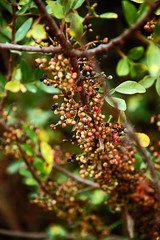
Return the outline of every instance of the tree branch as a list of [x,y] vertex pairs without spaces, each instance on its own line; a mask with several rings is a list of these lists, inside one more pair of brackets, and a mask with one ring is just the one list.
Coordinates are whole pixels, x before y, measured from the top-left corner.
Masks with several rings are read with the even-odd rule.
[[22,238],[37,239],[47,238],[48,236],[48,234],[44,232],[40,233],[41,232],[25,232],[15,231],[3,229],[0,229],[0,235],[2,235],[14,237],[19,238],[17,237]]
[[[16,5],[12,4],[12,34],[11,43],[14,44],[15,40],[16,24]],[[9,67],[7,79],[7,82],[11,80],[13,71],[13,65],[15,54],[13,53],[10,54],[9,63]],[[5,95],[2,99],[0,105],[0,111],[2,111],[6,102],[8,95],[8,90],[5,91]]]
[[32,175],[35,180],[37,181],[40,188],[43,192],[52,197],[54,197],[54,193],[50,192],[46,187],[44,183],[42,182],[41,181],[37,175],[34,169],[29,163],[25,155],[25,154],[22,149],[19,143],[17,141],[17,145],[22,155],[23,159]]
[[0,48],[4,49],[8,49],[27,52],[34,52],[49,53],[62,53],[62,47],[48,47],[36,46],[38,47],[28,46],[15,44],[5,43],[0,43]]
[[59,41],[62,47],[38,47],[24,46],[6,43],[0,43],[0,48],[7,49],[30,52],[54,53],[58,53],[62,52],[66,54],[67,56],[78,57],[89,57],[94,56],[100,53],[107,52],[112,49],[116,47],[115,46],[119,45],[124,44],[124,41],[130,37],[134,32],[144,25],[145,22],[160,5],[160,2],[150,5],[150,9],[144,17],[140,19],[133,25],[117,37],[113,39],[107,44],[101,44],[98,46],[92,49],[86,50],[81,51],[81,50],[72,49],[70,43],[66,40],[64,35],[57,26],[55,22],[51,16],[48,13],[45,8],[45,5],[39,0],[34,0],[42,14],[46,19],[52,31],[55,35]]
[[84,184],[94,189],[100,189],[100,185],[97,183],[90,181],[74,175],[70,172],[60,166],[55,163],[54,164],[54,168],[60,172],[64,174],[73,179],[82,184]]

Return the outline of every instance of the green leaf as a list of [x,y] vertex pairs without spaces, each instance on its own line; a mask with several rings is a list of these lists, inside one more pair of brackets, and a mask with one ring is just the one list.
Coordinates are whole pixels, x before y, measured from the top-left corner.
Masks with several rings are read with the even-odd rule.
[[44,181],[48,176],[48,172],[46,172],[46,167],[45,163],[41,158],[35,157],[34,160],[34,166],[36,170],[40,172],[40,175],[39,176],[42,181]]
[[36,93],[37,92],[37,88],[34,84],[30,83],[28,84],[25,85],[25,86],[28,91],[32,93]]
[[129,58],[132,60],[137,60],[141,58],[143,56],[144,52],[144,47],[140,46],[139,47],[135,47],[130,50],[128,55],[128,59]]
[[26,144],[22,144],[21,147],[25,152],[27,155],[32,156],[34,155],[34,152],[32,147],[30,146],[32,145]]
[[[122,98],[113,97],[111,98],[115,101],[113,102],[116,102],[118,109],[122,111],[125,111],[127,107],[126,104],[125,100],[121,99]],[[113,107],[115,107],[115,106],[111,99],[109,98],[105,98],[106,102]]]
[[120,84],[120,85],[115,88],[115,92],[116,91],[123,94],[131,94],[142,93],[146,92],[145,88],[141,85],[138,83],[134,81],[127,81]]
[[157,79],[155,87],[156,87],[156,90],[159,96],[160,96],[160,77],[157,78],[159,79]]
[[19,8],[21,9],[17,11],[16,14],[24,14],[29,8],[30,7],[29,4],[26,4],[21,7]]
[[74,2],[72,8],[77,9],[80,7],[81,7],[81,6],[84,2],[86,0],[74,0]]
[[12,14],[12,9],[11,5],[6,2],[7,1],[1,0],[0,0],[0,4],[5,8],[6,8],[9,13]]
[[4,89],[5,85],[7,81],[5,77],[5,76],[0,73],[0,88],[3,89]]
[[39,81],[38,86],[42,91],[43,91],[47,93],[53,94],[58,93],[61,91],[57,88],[52,87],[54,86],[47,86],[44,84],[40,82]]
[[70,23],[71,21],[69,32],[71,36],[78,40],[79,39],[80,39],[83,33],[83,25],[81,21],[81,17],[77,14],[75,13],[71,13],[70,16]]
[[34,165],[36,169],[37,170],[38,170],[42,172],[44,171],[44,162],[41,158],[35,157],[34,161]]
[[62,3],[64,14],[65,16],[67,14],[72,7],[74,2],[74,0],[63,0]]
[[153,32],[153,38],[155,42],[160,43],[160,33],[159,35],[160,31],[160,19],[159,19],[156,24],[155,28]]
[[38,182],[33,178],[28,178],[25,180],[25,184],[29,186],[38,186]]
[[22,161],[20,159],[13,161],[8,167],[7,169],[7,173],[10,174],[14,174],[19,171],[20,167],[21,167]]
[[53,16],[57,18],[57,19],[61,19],[65,16],[64,15],[62,4],[61,6],[58,2],[54,1],[53,1],[48,0],[46,1],[52,12]]
[[142,86],[146,88],[146,89],[151,87],[154,83],[156,79],[155,77],[150,77],[152,76],[148,75],[146,76],[141,80],[139,82]]
[[152,76],[154,77],[158,75],[160,70],[160,51],[158,47],[156,45],[152,44],[148,47],[147,54],[147,64],[149,72],[151,75]]
[[0,30],[0,35],[1,35],[8,39],[9,40],[11,40],[11,27],[7,26],[5,27],[1,27]]
[[26,61],[22,60],[21,60],[20,64],[22,76],[22,83],[28,83],[30,81],[32,73],[31,69],[29,65]]
[[106,193],[101,190],[96,190],[91,194],[90,199],[91,204],[95,204],[95,205],[103,203],[106,195]]
[[141,4],[137,12],[137,19],[135,20],[138,20],[145,17],[148,12],[150,7],[149,6],[145,1],[143,4]]
[[27,169],[20,169],[19,174],[25,177],[32,177],[32,176],[31,172]]
[[118,76],[124,76],[128,75],[130,71],[130,67],[129,62],[127,59],[128,58],[123,58],[121,59],[120,59],[118,63],[116,68],[116,72]]
[[22,126],[27,135],[32,141],[34,144],[37,144],[38,140],[37,134],[36,134],[34,130],[33,130],[29,127],[28,126],[26,123],[23,123]]
[[99,18],[106,19],[117,19],[118,18],[118,14],[113,12],[108,12],[104,13],[99,15],[98,14]]
[[5,89],[10,91],[14,93],[18,92],[19,90],[20,92],[20,82],[15,80],[10,80],[12,81],[7,82],[5,86]]
[[15,41],[18,42],[22,40],[25,36],[30,28],[32,24],[33,19],[31,18],[30,18],[26,20],[20,27],[16,32],[15,37]]
[[129,26],[133,25],[136,21],[137,15],[137,10],[135,6],[135,5],[130,2],[126,0],[123,0],[122,2],[122,6],[124,14],[125,17],[127,22],[129,25]]

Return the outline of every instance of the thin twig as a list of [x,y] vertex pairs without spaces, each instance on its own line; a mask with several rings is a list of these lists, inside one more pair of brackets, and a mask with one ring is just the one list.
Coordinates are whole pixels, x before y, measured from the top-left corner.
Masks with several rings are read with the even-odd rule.
[[[89,57],[97,55],[97,54],[107,52],[112,49],[119,45],[124,44],[125,40],[129,38],[132,34],[142,26],[143,26],[146,21],[152,14],[160,5],[160,2],[151,5],[149,10],[147,14],[142,18],[140,19],[133,25],[117,37],[113,39],[107,44],[101,44],[98,46],[92,49],[86,50],[80,51],[82,50],[71,49],[70,45],[69,44],[69,49],[67,45],[67,50],[66,52],[65,46],[66,46],[68,42],[65,38],[64,35],[57,26],[55,28],[55,23],[51,17],[47,12],[44,7],[45,6],[41,7],[41,14],[43,10],[43,14],[45,18],[47,16],[46,20],[47,20],[51,28],[51,29],[58,39],[63,48],[63,49],[56,47],[42,47],[41,49],[38,47],[34,47],[17,45],[13,45],[6,43],[0,43],[0,48],[16,50],[22,51],[35,52],[50,53],[54,53],[65,52],[66,55],[74,57]],[[37,6],[45,5],[38,0],[34,0]]]
[[[21,238],[38,239],[48,238],[50,236],[47,233],[43,232],[24,232],[8,230],[4,229],[0,229],[0,235],[10,236],[12,237]],[[79,235],[75,234],[66,234],[64,237],[67,239],[78,239],[79,237]],[[112,235],[108,236],[109,240],[118,240],[122,239],[122,236]],[[93,236],[88,235],[83,238],[85,239],[91,239]]]
[[100,189],[100,185],[97,183],[90,181],[74,175],[70,172],[60,166],[55,163],[54,164],[54,168],[60,172],[73,179],[80,183],[81,183],[90,187],[93,189]]
[[15,50],[23,52],[23,51],[26,52],[33,52],[48,53],[62,53],[62,47],[51,47],[35,46],[28,46],[15,44],[5,43],[0,43],[0,48],[5,49]]
[[54,193],[50,192],[46,187],[44,183],[40,180],[36,173],[34,168],[31,166],[26,157],[25,154],[22,149],[19,143],[18,142],[17,140],[17,145],[22,155],[23,159],[32,175],[35,180],[37,181],[40,188],[43,192],[52,197],[54,197]]
[[0,229],[0,235],[2,235],[21,238],[25,238],[36,239],[40,239],[49,237],[47,233],[43,232],[25,232],[15,231],[3,229]]
[[[15,43],[15,39],[16,25],[16,5],[12,4],[12,34],[11,43],[13,44]],[[8,82],[11,80],[13,71],[13,67],[14,67],[13,65],[15,54],[13,53],[10,54],[9,63],[9,68],[8,72],[7,81]],[[0,111],[2,111],[6,102],[8,95],[8,90],[5,91],[5,95],[2,99],[0,105]]]
[[127,122],[126,123],[127,133],[131,140],[133,140],[136,144],[139,150],[143,156],[144,157],[144,161],[146,162],[151,173],[152,178],[155,190],[156,190],[158,198],[158,202],[159,208],[160,210],[160,192],[159,179],[157,174],[153,163],[150,157],[145,148],[143,148],[140,144],[140,142],[131,125]]

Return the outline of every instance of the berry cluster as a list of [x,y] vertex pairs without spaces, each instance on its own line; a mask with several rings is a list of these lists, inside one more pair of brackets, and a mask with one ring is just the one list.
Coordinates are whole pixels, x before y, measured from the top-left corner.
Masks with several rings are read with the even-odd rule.
[[[142,208],[144,212],[150,212],[152,221],[157,215],[157,199],[156,194],[149,180],[145,176],[142,170],[135,170],[134,164],[136,160],[134,156],[136,150],[134,146],[129,143],[125,130],[121,123],[113,123],[105,121],[106,116],[102,113],[104,102],[105,90],[104,90],[107,78],[104,73],[98,74],[94,71],[94,62],[90,59],[83,58],[78,60],[81,75],[80,78],[74,73],[69,60],[67,61],[61,54],[49,61],[49,66],[43,68],[47,71],[53,72],[49,69],[54,69],[53,74],[53,80],[43,79],[43,82],[60,89],[63,101],[60,105],[57,101],[51,108],[55,114],[60,114],[60,119],[57,124],[51,124],[51,129],[55,130],[57,125],[61,125],[64,129],[67,125],[71,125],[74,132],[72,142],[73,145],[77,144],[79,146],[81,153],[70,155],[68,161],[71,162],[78,161],[80,166],[80,173],[83,178],[91,177],[100,184],[101,188],[111,195],[111,196],[108,202],[112,207],[113,209],[122,208],[127,204],[131,215],[132,215],[135,220],[136,225],[139,226],[141,222],[145,223],[140,215],[135,216],[135,209]],[[157,224],[150,223],[152,231],[148,231],[151,235],[156,232]],[[54,95],[52,100],[56,101],[59,99],[59,95]],[[81,100],[85,94],[85,103]],[[81,101],[77,101],[78,97],[77,92],[80,97]],[[55,61],[59,62],[53,64],[53,68],[51,62]],[[49,74],[47,73],[41,78],[44,78]],[[63,63],[64,59],[67,64],[67,66]],[[134,209],[130,206],[134,205]],[[63,142],[67,141],[65,138]],[[59,61],[61,60],[62,64]]]
[[[40,192],[39,196],[31,200],[31,203],[35,203],[44,208],[49,210],[50,211],[54,210],[56,212],[57,216],[61,218],[66,220],[69,224],[74,224],[78,221],[77,229],[81,228],[80,229],[80,234],[81,232],[82,236],[87,235],[95,235],[99,237],[100,238],[104,237],[103,238],[108,236],[110,232],[106,229],[104,224],[102,220],[100,219],[98,215],[91,211],[90,208],[89,204],[87,200],[81,200],[76,197],[77,192],[79,191],[81,187],[76,184],[73,180],[69,179],[68,181],[63,182],[59,184],[53,180],[49,180],[46,186],[47,186],[48,190],[54,192],[54,198],[51,199],[48,195],[47,197],[43,192]],[[87,207],[87,212],[86,210]]]

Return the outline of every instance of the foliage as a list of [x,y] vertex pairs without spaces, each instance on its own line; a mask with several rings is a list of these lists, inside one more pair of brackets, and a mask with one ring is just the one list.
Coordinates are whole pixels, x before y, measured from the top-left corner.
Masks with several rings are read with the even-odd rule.
[[[160,129],[159,99],[160,95],[160,80],[159,3],[155,1],[131,0],[122,0],[118,5],[121,13],[107,11],[103,12],[98,1],[82,0],[46,0],[44,6],[43,1],[15,0],[4,1],[0,0],[1,11],[0,16],[0,46],[3,50],[1,56],[3,65],[0,77],[0,96],[1,132],[0,143],[2,171],[0,180],[3,186],[3,175],[8,175],[8,179],[15,178],[17,173],[22,177],[17,179],[19,186],[21,179],[29,193],[30,211],[34,211],[36,205],[51,213],[51,218],[43,214],[42,220],[37,222],[36,228],[31,228],[32,223],[27,220],[28,230],[41,231],[41,225],[46,232],[45,239],[110,239],[116,235],[114,239],[160,239],[160,226],[159,222],[160,204],[159,173],[160,155],[159,151],[160,143],[157,133]],[[121,24],[120,16],[123,14],[128,30],[112,40],[108,40],[110,25],[117,23]],[[7,204],[3,214],[7,221],[6,228],[20,229],[17,218]],[[127,44],[127,38],[132,38],[134,33],[134,41]],[[135,126],[135,131],[127,119],[128,117]],[[156,123],[158,130],[152,127],[150,123]],[[26,196],[24,196],[22,209],[25,205]],[[106,52],[108,52],[108,58],[104,61]],[[149,109],[149,105],[154,103],[154,107]],[[114,48],[115,54],[109,53]],[[21,191],[20,187],[16,185],[17,189]],[[20,199],[16,199],[17,205]],[[14,225],[10,219],[14,219]],[[51,107],[52,112],[47,110]],[[103,23],[106,24],[105,31]]]

